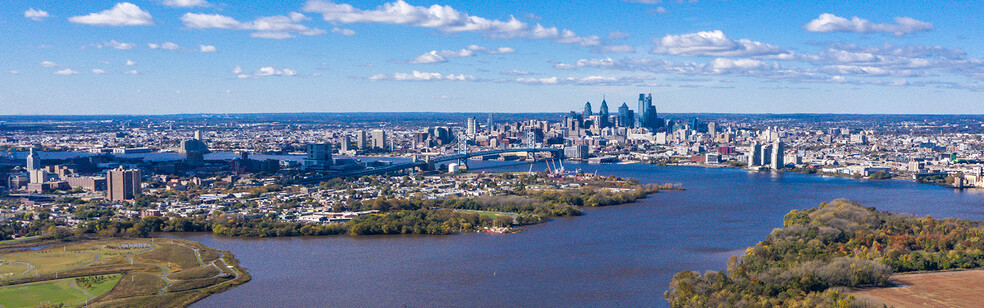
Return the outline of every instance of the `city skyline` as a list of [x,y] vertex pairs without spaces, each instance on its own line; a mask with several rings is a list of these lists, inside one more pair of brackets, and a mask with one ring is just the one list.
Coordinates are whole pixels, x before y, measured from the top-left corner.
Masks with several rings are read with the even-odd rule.
[[862,10],[848,4],[794,4],[775,6],[733,1],[673,1],[639,0],[569,3],[498,3],[494,7],[463,1],[296,1],[258,5],[235,1],[201,0],[69,2],[19,1],[0,14],[0,26],[7,35],[0,37],[0,101],[4,115],[63,114],[152,114],[298,112],[560,112],[588,101],[598,107],[604,96],[612,109],[627,103],[634,108],[638,93],[651,93],[660,113],[849,113],[958,114],[983,112],[984,47],[974,43],[980,35],[980,7],[965,3],[931,2],[869,3]]

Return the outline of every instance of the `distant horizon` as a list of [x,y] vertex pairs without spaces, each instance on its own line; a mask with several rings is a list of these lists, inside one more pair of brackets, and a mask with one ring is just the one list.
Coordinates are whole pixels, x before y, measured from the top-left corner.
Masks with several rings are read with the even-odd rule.
[[569,109],[571,102],[609,100],[615,106],[635,103],[637,93],[652,93],[658,110],[672,113],[779,114],[984,114],[984,47],[977,38],[984,37],[981,8],[958,1],[877,1],[860,6],[846,2],[768,4],[738,1],[662,1],[652,0],[503,2],[490,5],[458,0],[293,0],[256,4],[224,0],[164,1],[97,0],[81,2],[26,0],[12,3],[0,13],[0,55],[0,112],[16,115],[71,115],[104,114],[135,115],[397,111],[530,113]]
[[[185,113],[163,114],[28,114],[24,115],[0,114],[0,121],[4,118],[57,117],[156,117],[183,116],[264,115],[347,115],[370,114],[436,114],[459,115],[494,115],[498,114],[509,115],[565,115],[573,111],[580,113],[580,109],[573,109],[568,111],[558,112],[456,112],[422,111],[366,112],[260,112],[228,113]],[[757,113],[693,112],[659,112],[659,115],[728,115],[795,116],[799,115],[810,116],[984,116],[980,113],[810,113],[806,112],[794,113]],[[617,115],[617,108],[609,108],[614,110],[611,115]]]

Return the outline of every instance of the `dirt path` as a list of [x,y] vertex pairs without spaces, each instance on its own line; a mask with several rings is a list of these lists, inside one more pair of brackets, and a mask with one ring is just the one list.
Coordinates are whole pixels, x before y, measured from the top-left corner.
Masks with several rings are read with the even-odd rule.
[[70,285],[72,288],[81,292],[88,297],[89,297],[89,300],[91,300],[95,297],[93,296],[83,289],[78,287],[75,280],[73,278]]

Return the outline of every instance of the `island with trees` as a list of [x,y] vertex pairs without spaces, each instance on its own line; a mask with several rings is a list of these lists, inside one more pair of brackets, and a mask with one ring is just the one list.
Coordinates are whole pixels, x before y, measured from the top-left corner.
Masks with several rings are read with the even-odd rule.
[[761,306],[806,307],[824,307],[881,306],[879,302],[854,296],[851,292],[860,289],[892,286],[893,274],[926,271],[944,271],[981,268],[984,264],[984,228],[980,222],[949,218],[916,217],[879,211],[843,199],[839,199],[810,209],[792,211],[784,217],[784,227],[775,230],[763,241],[750,248],[741,256],[732,257],[728,262],[726,271],[709,271],[702,274],[691,271],[683,271],[674,276],[665,297],[673,307]]

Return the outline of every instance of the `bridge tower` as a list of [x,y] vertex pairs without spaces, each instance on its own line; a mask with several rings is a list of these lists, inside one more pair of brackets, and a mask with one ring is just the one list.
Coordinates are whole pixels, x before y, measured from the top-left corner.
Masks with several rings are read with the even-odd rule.
[[526,147],[532,151],[527,151],[527,160],[531,161],[535,161],[536,154],[537,153],[531,150],[535,148],[536,148],[535,143],[535,133],[531,127],[527,132],[526,135]]
[[467,158],[463,156],[468,153],[468,137],[464,134],[458,134],[457,154],[462,155],[462,158],[457,159],[458,166],[464,166],[466,170],[468,168],[467,163]]

